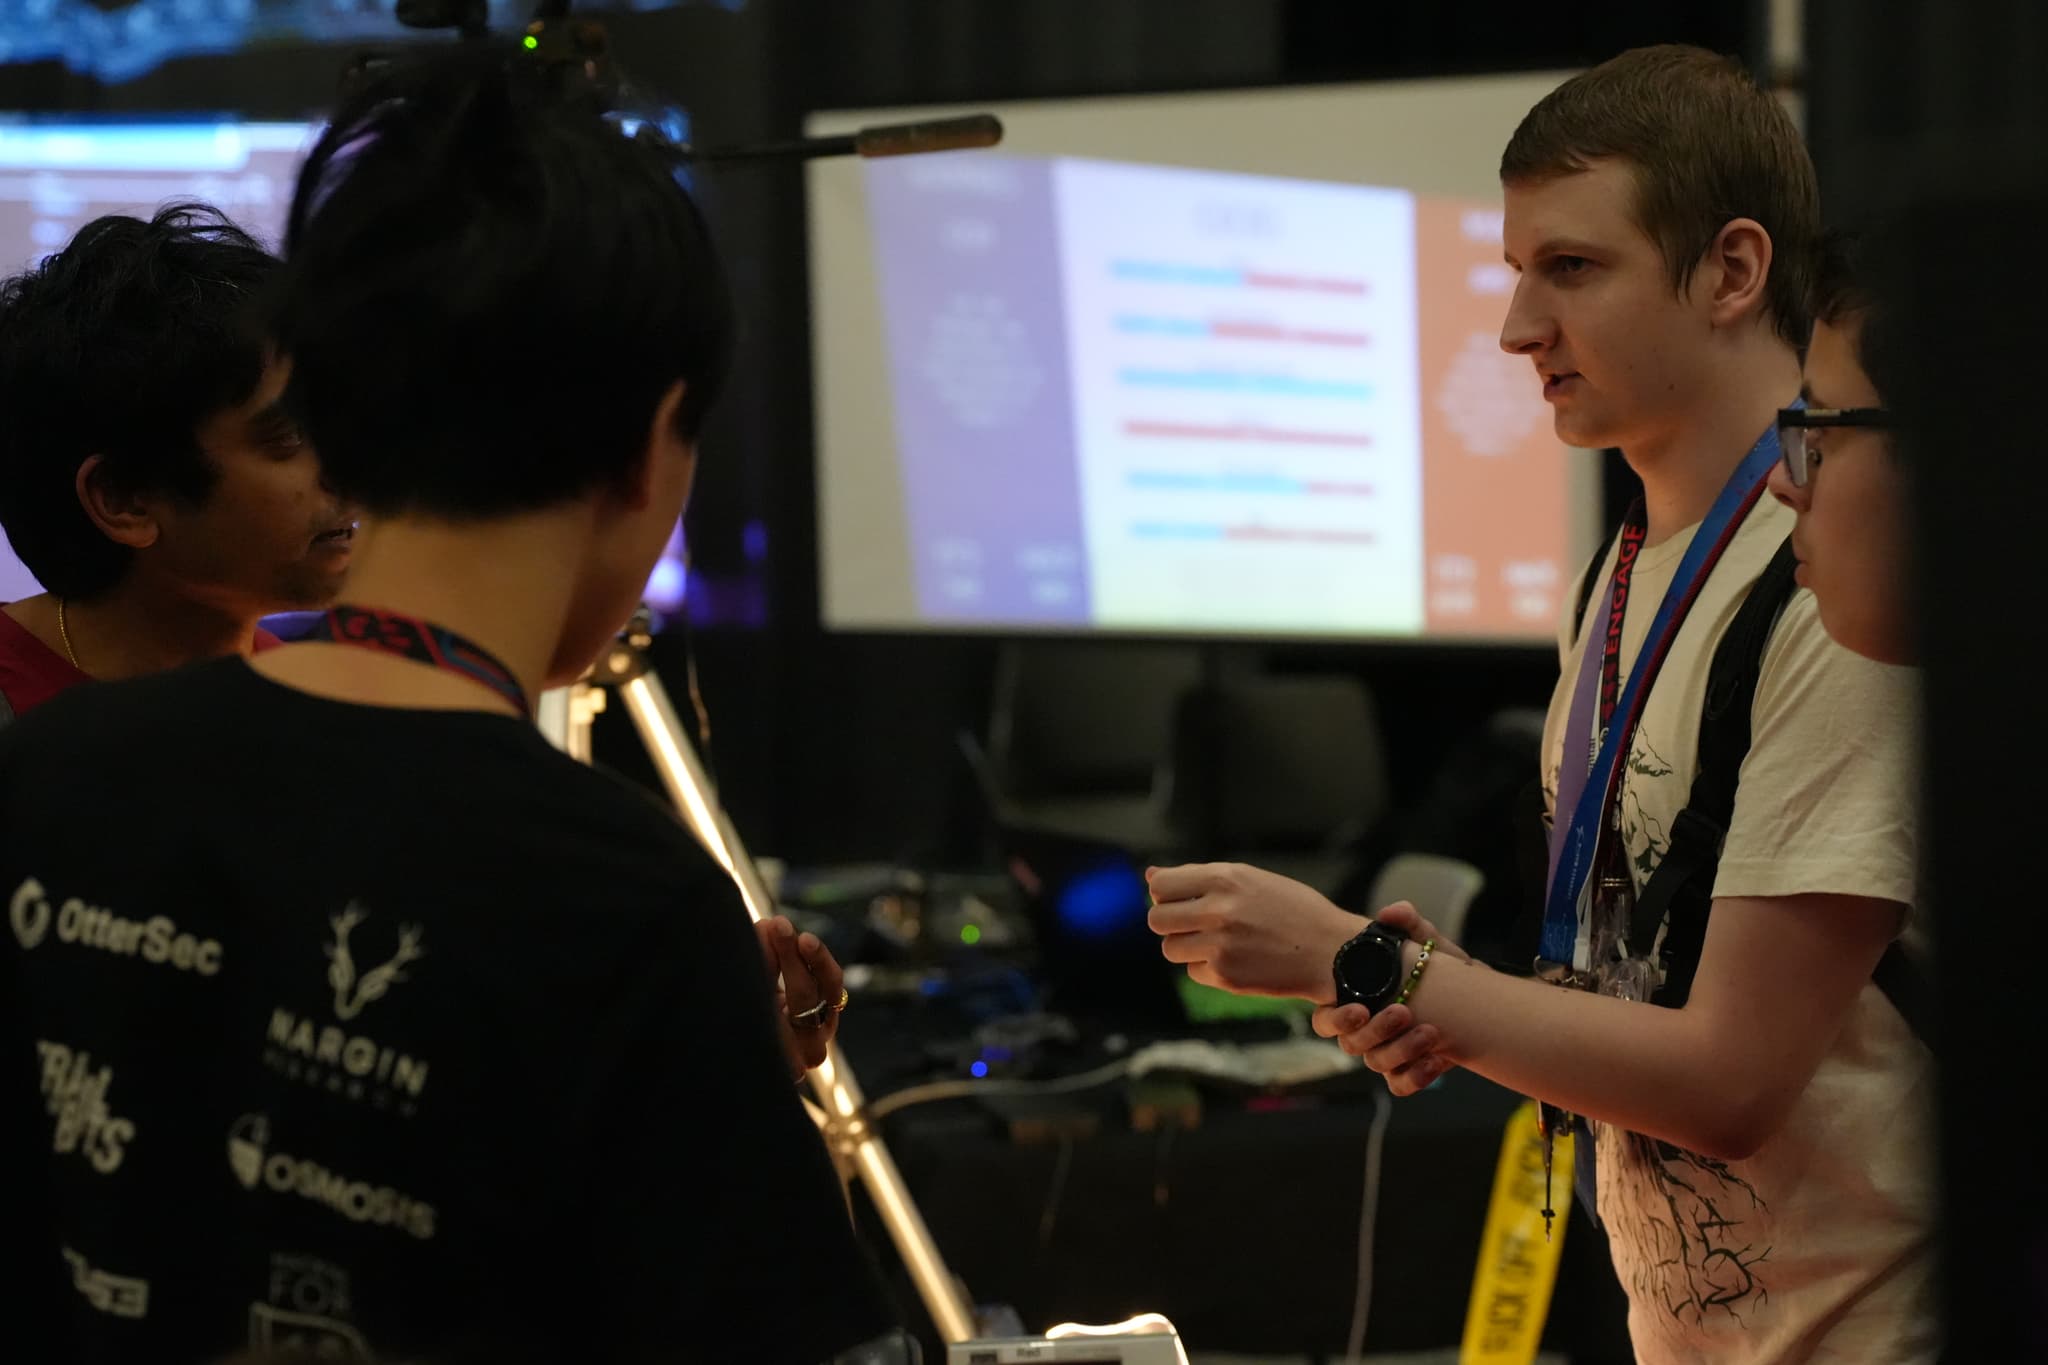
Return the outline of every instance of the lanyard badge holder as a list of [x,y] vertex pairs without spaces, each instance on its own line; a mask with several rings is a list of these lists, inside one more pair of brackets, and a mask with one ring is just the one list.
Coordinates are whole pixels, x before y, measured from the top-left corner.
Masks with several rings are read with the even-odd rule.
[[[1567,720],[1551,844],[1550,872],[1536,972],[1543,980],[1631,1000],[1648,1001],[1655,986],[1654,969],[1648,957],[1631,957],[1625,937],[1634,892],[1620,819],[1621,768],[1655,679],[1698,594],[1760,496],[1780,454],[1775,425],[1764,432],[1732,474],[1691,541],[1650,625],[1626,682],[1620,672],[1620,645],[1635,563],[1647,533],[1642,501],[1632,507],[1620,533],[1602,640],[1587,643]],[[1546,1185],[1546,1237],[1554,1215],[1549,1194],[1554,1138],[1561,1123],[1581,1123],[1554,1105],[1539,1106]],[[1577,1185],[1589,1210],[1595,1206],[1593,1141],[1577,1142]],[[1586,755],[1584,768],[1572,759],[1574,754]]]

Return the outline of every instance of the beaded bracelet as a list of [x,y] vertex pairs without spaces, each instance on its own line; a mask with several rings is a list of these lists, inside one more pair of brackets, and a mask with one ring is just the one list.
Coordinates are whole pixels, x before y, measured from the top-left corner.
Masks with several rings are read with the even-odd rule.
[[1435,946],[1436,940],[1432,938],[1424,943],[1417,961],[1394,1004],[1406,1004],[1417,989],[1427,963]]

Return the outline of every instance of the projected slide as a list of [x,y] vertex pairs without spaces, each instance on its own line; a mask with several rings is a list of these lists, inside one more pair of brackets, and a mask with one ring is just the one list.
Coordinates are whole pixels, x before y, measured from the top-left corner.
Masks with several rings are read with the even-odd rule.
[[107,213],[147,214],[165,200],[194,198],[216,207],[274,247],[288,210],[297,164],[310,136],[306,125],[223,122],[191,123],[57,123],[0,123],[0,268],[11,274],[63,246],[84,223]]
[[875,509],[878,492],[850,490],[848,477],[898,490],[908,564],[896,583],[844,561],[880,547],[827,543],[827,621],[839,626],[970,626],[1363,637],[1541,638],[1553,632],[1572,534],[1566,461],[1527,363],[1499,352],[1497,336],[1514,280],[1500,260],[1500,210],[1483,202],[1379,188],[1094,160],[979,155],[869,163],[863,185],[888,389],[888,468],[869,447],[838,468],[833,389],[819,407],[828,501],[845,491]]

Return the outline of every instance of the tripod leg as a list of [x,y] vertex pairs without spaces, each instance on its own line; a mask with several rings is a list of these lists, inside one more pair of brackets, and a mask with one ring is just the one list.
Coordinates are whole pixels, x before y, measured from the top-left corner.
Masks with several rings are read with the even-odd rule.
[[571,757],[587,765],[592,761],[591,736],[595,716],[605,709],[605,697],[603,691],[588,681],[579,681],[566,687],[547,690],[541,694],[535,716],[536,724],[546,738]]
[[[975,1337],[973,1314],[957,1282],[953,1279],[890,1153],[864,1117],[865,1097],[835,1044],[824,1063],[808,1075],[814,1094],[827,1115],[825,1133],[837,1159],[850,1162],[864,1182],[942,1338],[951,1343]],[[696,837],[735,879],[750,914],[757,922],[774,914],[777,905],[712,789],[698,754],[686,738],[667,694],[651,670],[643,670],[616,687],[678,810]]]

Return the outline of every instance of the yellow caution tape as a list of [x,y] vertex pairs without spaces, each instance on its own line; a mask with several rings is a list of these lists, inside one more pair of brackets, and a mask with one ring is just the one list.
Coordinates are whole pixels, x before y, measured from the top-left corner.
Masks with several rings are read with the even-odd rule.
[[1545,1183],[1542,1140],[1535,1101],[1526,1101],[1516,1109],[1506,1126],[1475,1273],[1459,1358],[1460,1365],[1530,1365],[1537,1355],[1554,1288],[1573,1191],[1573,1138],[1568,1130],[1557,1134],[1552,1158],[1555,1228],[1548,1241],[1544,1229]]

